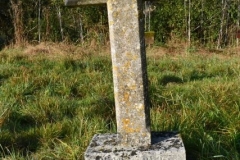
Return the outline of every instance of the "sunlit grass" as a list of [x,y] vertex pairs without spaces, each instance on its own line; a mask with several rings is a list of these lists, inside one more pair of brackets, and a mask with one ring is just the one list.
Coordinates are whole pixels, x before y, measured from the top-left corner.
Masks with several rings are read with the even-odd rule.
[[[94,134],[99,133],[116,132],[115,112],[114,103],[111,64],[110,55],[98,55],[90,54],[49,56],[45,54],[27,55],[21,50],[11,49],[0,52],[0,115],[7,110],[7,114],[3,114],[0,135],[0,157],[7,159],[82,159],[85,150]],[[240,55],[225,56],[214,54],[210,56],[194,54],[170,56],[166,55],[155,57],[148,57],[148,67],[149,89],[151,104],[151,111],[152,131],[179,131],[183,138],[188,155],[194,159],[224,159],[235,160],[240,159],[240,89],[239,85],[240,79]]]

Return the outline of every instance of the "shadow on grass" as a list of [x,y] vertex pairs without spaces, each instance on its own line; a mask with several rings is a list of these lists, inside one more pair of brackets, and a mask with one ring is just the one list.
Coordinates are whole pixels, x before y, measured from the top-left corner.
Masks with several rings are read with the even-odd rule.
[[190,73],[190,74],[182,78],[181,78],[178,76],[173,74],[167,75],[162,76],[159,81],[159,84],[165,86],[170,83],[174,83],[179,84],[192,81],[198,81],[208,78],[213,78],[216,76],[208,73],[202,72],[201,72],[194,70]]
[[114,130],[114,123],[116,118],[115,111],[115,103],[113,98],[103,97],[105,98],[100,98],[94,102],[92,102],[91,107],[87,112],[86,115],[90,117],[99,117],[105,121],[106,123],[106,129],[110,131],[110,130]]
[[174,75],[167,75],[163,76],[159,81],[159,85],[160,84],[164,86],[170,83],[183,83],[183,80],[180,78]]
[[[34,131],[35,124],[35,120],[32,117],[28,116],[24,116],[14,111],[9,113],[8,121],[4,124],[0,137],[0,149],[2,154],[7,155],[11,153],[18,152],[25,156],[29,151],[32,152],[36,151],[39,145],[39,138]],[[33,130],[32,132],[28,130]],[[1,158],[1,153],[0,156]]]
[[17,133],[19,132],[28,130],[36,126],[36,123],[32,116],[27,115],[23,115],[15,111],[12,111],[9,116],[9,120],[7,125],[8,127],[7,129],[12,133],[17,132]]
[[0,153],[1,151],[0,157],[19,152],[24,156],[25,156],[29,153],[27,152],[32,152],[36,151],[39,145],[39,141],[38,138],[35,133],[31,132],[30,133],[26,132],[21,132],[18,134],[14,136],[13,135],[8,133],[9,132],[2,132],[0,138],[0,145],[1,143],[0,149]]
[[9,78],[11,76],[5,75],[1,75],[0,73],[0,86],[2,86],[3,82]]
[[193,70],[189,76],[189,81],[202,80],[206,78],[211,78],[215,77],[215,76],[205,72],[201,72],[196,70]]
[[235,143],[239,156],[240,154],[240,134],[239,132],[235,138]]
[[[67,124],[64,120],[69,119],[71,120],[75,117],[71,114],[75,112],[76,107],[67,107],[62,109],[60,112],[51,112],[51,115],[42,115],[42,117],[36,118],[34,112],[32,112],[33,115],[24,114],[16,110],[11,111],[8,116],[2,127],[2,131],[0,135],[0,159],[6,156],[18,154],[24,157],[36,151],[43,146],[42,140],[50,141],[55,138],[64,138],[68,135],[71,130],[70,127],[71,125]],[[54,122],[51,118],[51,116],[55,116]],[[49,111],[51,110],[51,107],[48,107]],[[44,120],[43,116],[47,116]]]

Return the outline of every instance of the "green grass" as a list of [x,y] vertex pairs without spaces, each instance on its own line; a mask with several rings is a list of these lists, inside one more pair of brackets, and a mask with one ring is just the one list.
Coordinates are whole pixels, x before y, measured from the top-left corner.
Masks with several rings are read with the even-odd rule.
[[[110,54],[104,56],[90,55],[70,55],[49,56],[45,54],[31,55],[23,54],[21,50],[8,49],[0,52],[0,114],[7,110],[6,114],[0,117],[3,121],[0,133],[0,159],[60,159],[83,159],[83,154],[91,139],[95,133],[116,132],[116,127]],[[152,107],[151,111],[152,131],[179,131],[182,135],[189,159],[207,160],[211,159],[236,160],[240,159],[240,85],[240,56],[236,55],[226,56],[214,54],[210,56],[195,54],[175,56],[167,55],[156,58],[148,56],[149,93]]]

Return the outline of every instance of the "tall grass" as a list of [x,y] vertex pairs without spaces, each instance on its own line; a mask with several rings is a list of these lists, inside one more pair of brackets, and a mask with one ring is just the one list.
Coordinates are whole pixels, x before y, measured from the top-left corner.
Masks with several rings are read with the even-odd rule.
[[[92,137],[96,133],[116,132],[115,113],[110,55],[82,54],[73,54],[49,56],[48,54],[24,54],[22,50],[9,49],[0,52],[0,112],[2,123],[0,133],[0,159],[83,159],[83,154]],[[151,111],[152,131],[180,131],[187,151],[188,158],[203,160],[208,159],[221,159],[236,160],[240,159],[240,88],[238,84],[240,80],[240,57],[236,55],[227,56],[215,54],[211,55],[190,54],[174,56],[168,55],[158,56],[158,58],[149,56],[148,61],[149,91],[151,103]]]
[[240,102],[239,98],[240,90],[239,84],[240,78],[240,57],[236,56],[223,58],[223,57],[216,55],[209,56],[193,55],[175,57],[165,56],[152,63],[150,58],[149,65],[149,71],[150,91],[153,108],[152,109],[152,130],[177,130],[181,132],[188,155],[192,155],[196,159],[239,159],[240,147]]

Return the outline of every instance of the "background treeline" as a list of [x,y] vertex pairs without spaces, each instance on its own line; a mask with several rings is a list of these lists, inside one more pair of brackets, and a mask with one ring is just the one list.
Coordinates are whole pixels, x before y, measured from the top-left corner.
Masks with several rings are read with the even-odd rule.
[[[106,5],[81,7],[73,8],[65,7],[62,0],[0,0],[0,45],[7,44],[12,44],[21,45],[25,43],[32,43],[46,41],[58,42],[65,41],[75,43],[86,43],[94,41],[99,44],[104,44],[108,42],[108,26]],[[238,45],[237,33],[239,28],[240,14],[240,0],[157,0],[151,3],[157,8],[151,13],[151,30],[155,32],[156,44],[163,44],[171,40],[179,39],[192,44],[200,44],[208,47],[221,48],[230,45]]]

